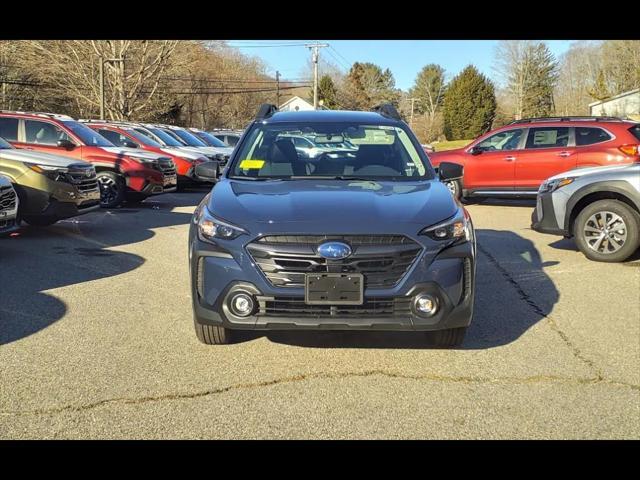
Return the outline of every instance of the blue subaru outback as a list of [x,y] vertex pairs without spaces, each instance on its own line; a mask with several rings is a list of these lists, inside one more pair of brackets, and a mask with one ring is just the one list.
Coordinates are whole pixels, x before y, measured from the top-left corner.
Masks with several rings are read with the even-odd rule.
[[[459,346],[472,319],[475,282],[476,247],[474,230],[468,213],[440,180],[462,177],[462,166],[443,163],[437,175],[418,141],[392,105],[383,105],[370,112],[334,111],[277,112],[275,106],[263,105],[255,120],[243,134],[218,182],[196,209],[190,229],[189,252],[195,330],[200,341],[209,344],[231,343],[237,330],[332,329],[427,331],[436,345],[443,347]],[[314,145],[314,155],[300,155],[295,142],[301,137]],[[198,175],[216,177],[216,168],[202,163]]]

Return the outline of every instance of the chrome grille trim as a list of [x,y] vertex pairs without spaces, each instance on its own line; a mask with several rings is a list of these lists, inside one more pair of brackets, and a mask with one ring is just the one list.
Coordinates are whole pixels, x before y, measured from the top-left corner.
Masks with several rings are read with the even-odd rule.
[[6,211],[15,209],[16,207],[17,196],[15,190],[10,186],[6,186],[4,187],[0,187],[0,211]]
[[[247,250],[256,265],[274,287],[285,287],[300,288],[304,286],[305,275],[309,273],[363,273],[366,288],[391,288],[399,283],[419,256],[422,250],[421,246],[407,237],[398,235],[266,235],[247,245]],[[338,240],[350,244],[354,254],[342,260],[329,260],[317,255],[316,247],[327,240]]]

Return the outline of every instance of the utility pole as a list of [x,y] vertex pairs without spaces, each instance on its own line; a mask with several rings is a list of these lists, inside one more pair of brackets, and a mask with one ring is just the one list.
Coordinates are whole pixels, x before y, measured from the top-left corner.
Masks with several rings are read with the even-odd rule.
[[308,44],[304,45],[311,50],[312,54],[312,61],[314,65],[314,109],[317,109],[318,105],[318,70],[319,48],[329,47],[329,44],[320,44],[316,42],[315,44]]
[[100,85],[100,119],[104,121],[105,103],[105,87],[104,64],[109,63],[124,62],[124,58],[117,58],[105,59],[102,57],[100,57],[99,67]]
[[278,107],[279,109],[280,103],[280,72],[278,71],[276,71],[276,84],[277,82],[276,89],[276,107]]

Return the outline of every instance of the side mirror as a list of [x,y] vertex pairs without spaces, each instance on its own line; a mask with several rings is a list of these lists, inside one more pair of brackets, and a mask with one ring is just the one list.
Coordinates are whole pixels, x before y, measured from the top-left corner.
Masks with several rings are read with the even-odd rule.
[[69,150],[76,148],[76,144],[66,139],[62,139],[57,141],[57,146],[64,149]]
[[122,144],[123,147],[132,148],[139,148],[139,145],[136,143],[132,141],[128,140],[124,140]]
[[195,168],[195,175],[200,179],[204,181],[213,182],[217,181],[220,173],[219,170],[219,162],[215,161],[209,161],[197,165]]
[[482,153],[483,151],[483,150],[476,146],[475,146],[468,150],[468,152],[472,155],[478,155]]
[[441,180],[452,180],[459,179],[463,177],[463,166],[455,163],[446,162],[442,162],[439,166],[438,173]]

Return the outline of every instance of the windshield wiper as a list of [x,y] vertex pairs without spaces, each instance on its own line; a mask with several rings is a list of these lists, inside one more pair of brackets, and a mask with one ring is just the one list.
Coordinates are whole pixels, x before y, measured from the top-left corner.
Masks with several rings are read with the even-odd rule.
[[334,175],[336,176],[328,175],[306,175],[304,176],[293,176],[285,178],[287,180],[340,180],[371,181],[376,181],[376,179],[369,177],[370,178],[363,177],[344,175]]

